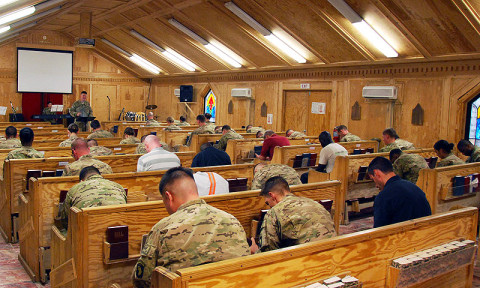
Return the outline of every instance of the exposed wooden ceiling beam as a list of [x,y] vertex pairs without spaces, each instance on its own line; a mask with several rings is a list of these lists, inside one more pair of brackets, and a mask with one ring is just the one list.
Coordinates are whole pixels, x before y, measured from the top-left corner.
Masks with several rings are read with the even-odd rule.
[[432,57],[431,53],[424,47],[421,43],[398,18],[381,0],[370,0],[379,10],[387,19],[389,19],[392,24],[396,26],[399,31],[405,35],[405,36],[417,50],[421,53],[423,57],[428,58]]
[[352,35],[345,29],[336,21],[329,15],[324,12],[324,10],[317,6],[313,0],[310,0],[310,2],[314,8],[312,10],[320,17],[334,30],[347,41],[347,42],[367,59],[370,60],[376,60],[376,57],[363,45]]
[[478,34],[480,35],[480,16],[469,2],[469,0],[452,0],[452,1],[458,9],[460,12],[468,21]]

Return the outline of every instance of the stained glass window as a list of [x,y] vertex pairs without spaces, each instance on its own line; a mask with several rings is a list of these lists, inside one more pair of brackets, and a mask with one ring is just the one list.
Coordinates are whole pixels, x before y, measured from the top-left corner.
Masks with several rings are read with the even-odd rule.
[[204,113],[210,113],[212,116],[210,122],[215,122],[216,114],[216,97],[213,92],[212,90],[209,90],[204,99],[205,100],[205,104]]
[[469,125],[468,138],[471,143],[477,146],[480,146],[480,96],[479,96],[472,102],[471,103],[470,110],[471,112],[469,116],[470,123]]

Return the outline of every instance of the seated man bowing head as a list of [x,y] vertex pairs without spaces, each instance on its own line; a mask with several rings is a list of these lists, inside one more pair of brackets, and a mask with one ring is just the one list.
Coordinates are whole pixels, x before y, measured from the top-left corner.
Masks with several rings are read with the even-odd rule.
[[170,216],[162,219],[151,229],[140,257],[133,271],[133,279],[134,287],[150,287],[151,275],[156,266],[162,266],[174,272],[179,269],[243,256],[250,255],[245,232],[237,219],[231,215],[209,205],[198,196],[197,187],[191,170],[180,167],[169,169],[162,178],[159,187],[163,202]]
[[286,180],[280,176],[276,176],[269,179],[259,194],[265,198],[266,204],[272,208],[265,215],[261,228],[259,242],[259,248],[254,242],[254,237],[252,240],[251,252],[254,253],[258,250],[263,252],[305,243],[326,238],[330,238],[336,235],[332,218],[330,214],[322,205],[315,201],[308,198],[300,197],[296,196],[290,192],[289,186]]
[[75,161],[69,164],[64,167],[64,171],[62,176],[74,176],[79,175],[82,169],[88,166],[93,166],[99,170],[103,174],[112,174],[113,172],[111,167],[107,164],[99,160],[94,158],[90,153],[90,148],[84,138],[78,138],[73,141],[71,145],[72,155],[74,157]]

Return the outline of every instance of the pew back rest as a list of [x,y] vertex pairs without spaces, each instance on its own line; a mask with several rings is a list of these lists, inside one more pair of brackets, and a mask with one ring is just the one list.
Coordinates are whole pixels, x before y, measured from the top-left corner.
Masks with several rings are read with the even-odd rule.
[[240,162],[239,159],[241,159],[246,158],[249,152],[254,149],[254,146],[261,146],[263,143],[264,139],[262,138],[255,138],[251,139],[231,140],[228,141],[227,145],[226,152],[230,157],[233,164]]
[[[300,245],[284,249],[187,268],[181,269],[174,273],[157,266],[152,279],[152,287],[210,287],[216,285],[223,287],[295,287],[300,286],[346,272],[363,282],[364,287],[388,287],[388,268],[392,259],[412,253],[419,250],[431,248],[455,240],[463,238],[475,241],[478,217],[478,211],[474,208],[467,208],[426,217],[383,227]],[[470,285],[473,276],[471,272],[473,260],[470,265],[453,272],[446,277],[434,279],[426,287],[465,287]]]
[[[190,147],[190,150],[197,152],[197,153],[201,151],[200,147],[205,143],[210,142],[215,142],[219,140],[224,135],[222,134],[197,134],[195,135],[191,135],[192,139]],[[246,133],[242,132],[244,133],[238,133],[246,139],[255,139],[256,133]]]
[[424,169],[420,170],[419,177],[416,184],[424,191],[432,209],[432,213],[436,213],[448,211],[451,207],[459,205],[468,206],[479,206],[480,202],[480,195],[470,195],[465,197],[461,197],[454,200],[454,198],[450,199],[448,191],[452,186],[452,178],[459,175],[462,176],[467,176],[473,173],[478,173],[480,170],[480,163],[472,163],[470,164],[458,165],[443,167],[432,169]]
[[[291,167],[293,166],[293,160],[297,154],[310,153],[314,153],[319,154],[322,148],[321,144],[315,144],[311,145],[297,145],[291,146],[275,147],[273,157],[271,160],[271,164],[283,164],[287,165]],[[318,164],[318,156],[316,161],[315,165]]]

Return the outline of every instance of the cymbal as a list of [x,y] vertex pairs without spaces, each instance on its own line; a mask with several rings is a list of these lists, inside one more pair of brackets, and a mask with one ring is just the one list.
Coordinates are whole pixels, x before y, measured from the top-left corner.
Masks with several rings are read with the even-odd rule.
[[148,110],[153,110],[157,108],[157,105],[147,105],[146,108]]

